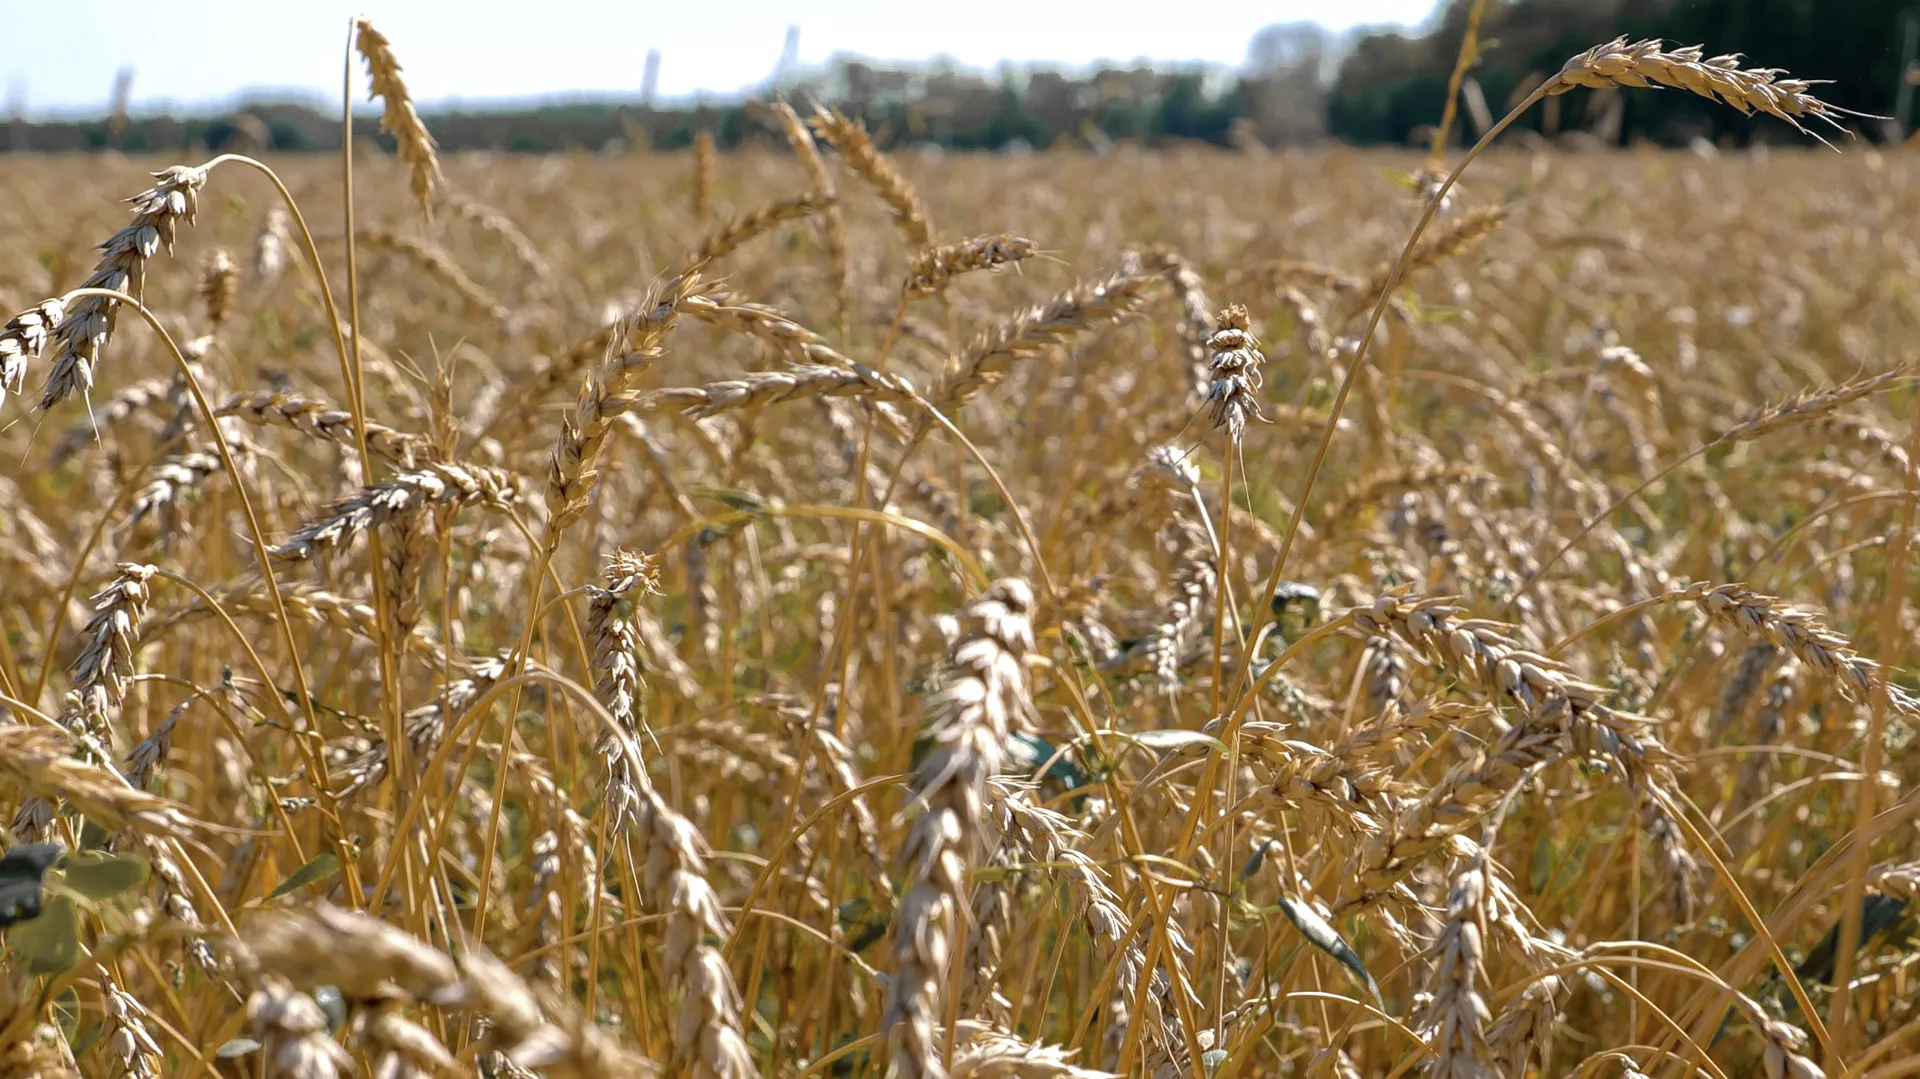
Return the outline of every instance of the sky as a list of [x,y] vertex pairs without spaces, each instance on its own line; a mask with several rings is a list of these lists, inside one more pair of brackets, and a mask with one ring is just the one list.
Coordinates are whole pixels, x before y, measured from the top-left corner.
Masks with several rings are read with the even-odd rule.
[[[1270,23],[1312,20],[1336,30],[1383,23],[1417,24],[1429,14],[1436,0],[1145,0],[1099,6],[1059,0],[962,0],[958,3],[768,0],[599,0],[481,0],[391,3],[366,7],[329,0],[199,0],[181,7],[125,0],[87,0],[88,28],[76,31],[69,7],[32,0],[0,0],[0,38],[28,45],[0,50],[7,104],[36,117],[104,112],[117,69],[132,66],[132,111],[214,111],[253,92],[338,98],[349,19],[364,13],[391,41],[417,99],[426,105],[585,93],[638,93],[648,50],[661,50],[660,96],[733,93],[763,81],[775,70],[789,25],[799,24],[801,66],[816,66],[841,51],[884,60],[924,60],[942,52],[967,66],[985,69],[1003,61],[1080,67],[1102,60],[1240,64],[1254,31]],[[364,78],[356,71],[356,93],[364,98]]]

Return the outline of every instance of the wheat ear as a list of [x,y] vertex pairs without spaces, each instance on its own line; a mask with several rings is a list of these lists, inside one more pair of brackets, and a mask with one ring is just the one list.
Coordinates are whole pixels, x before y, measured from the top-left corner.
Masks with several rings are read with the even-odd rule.
[[435,190],[445,184],[436,153],[435,141],[414,106],[400,66],[387,38],[362,17],[355,21],[355,45],[367,66],[371,97],[379,97],[383,105],[381,128],[395,138],[400,155],[409,167],[411,191],[423,214],[432,217]]

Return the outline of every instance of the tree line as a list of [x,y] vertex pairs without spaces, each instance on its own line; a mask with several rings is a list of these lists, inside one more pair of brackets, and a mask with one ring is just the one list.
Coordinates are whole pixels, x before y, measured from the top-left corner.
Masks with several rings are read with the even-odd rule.
[[[1084,74],[1008,70],[994,76],[947,68],[891,69],[848,58],[809,76],[764,87],[759,95],[830,101],[866,120],[881,144],[928,143],[959,149],[1067,146],[1100,150],[1120,142],[1285,146],[1335,139],[1360,145],[1422,142],[1441,111],[1474,0],[1448,0],[1422,33],[1375,32],[1342,38],[1308,22],[1269,26],[1251,40],[1246,61],[1236,72],[1112,66]],[[1467,79],[1468,115],[1497,116],[1575,53],[1618,34],[1706,45],[1710,52],[1735,51],[1804,79],[1830,79],[1820,96],[1841,107],[1890,119],[1859,121],[1871,137],[1903,135],[1912,87],[1905,79],[1920,41],[1920,0],[1488,0],[1479,27],[1480,56]],[[703,102],[665,107],[602,99],[533,109],[432,113],[426,122],[445,149],[517,152],[682,148],[704,129],[726,147],[779,137],[752,102]],[[261,105],[218,120],[157,118],[60,124],[13,123],[5,145],[17,150],[168,150],[193,145],[283,150],[338,149],[341,135],[338,118],[304,106]],[[1782,133],[1682,93],[1574,93],[1528,115],[1519,126],[1550,137],[1580,133],[1606,142],[1736,140]],[[371,120],[355,123],[354,138],[380,139]]]

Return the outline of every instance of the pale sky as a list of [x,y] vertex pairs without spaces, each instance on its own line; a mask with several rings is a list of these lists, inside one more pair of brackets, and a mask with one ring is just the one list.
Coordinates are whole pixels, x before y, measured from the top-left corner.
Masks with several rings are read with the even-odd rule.
[[[77,26],[72,7],[35,0],[0,0],[0,71],[9,104],[24,99],[28,115],[104,111],[116,70],[131,65],[133,111],[217,108],[249,90],[292,90],[338,98],[348,21],[364,12],[389,38],[421,103],[587,93],[638,93],[649,48],[662,51],[659,90],[662,97],[733,92],[764,81],[775,69],[789,24],[799,24],[801,66],[817,66],[838,51],[888,60],[922,60],[943,52],[966,66],[988,68],[1001,61],[1082,66],[1102,60],[1200,61],[1238,66],[1254,31],[1270,23],[1310,20],[1338,29],[1381,23],[1418,24],[1437,0],[1111,0],[1103,5],[1055,0],[960,0],[956,3],[768,0],[534,0],[467,0],[457,3],[312,0],[205,0],[173,5],[146,0],[84,0],[87,27]],[[356,93],[364,98],[364,80],[356,71]]]

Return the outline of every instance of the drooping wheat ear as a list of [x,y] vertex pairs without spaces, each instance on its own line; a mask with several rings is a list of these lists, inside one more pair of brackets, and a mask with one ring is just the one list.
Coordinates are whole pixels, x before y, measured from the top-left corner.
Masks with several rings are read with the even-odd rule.
[[1781,402],[1767,405],[1746,420],[1723,431],[1707,448],[1711,449],[1753,439],[1797,423],[1819,420],[1843,406],[1881,391],[1914,374],[1915,364],[1904,363],[1884,371],[1861,377],[1826,390],[1799,393]]
[[549,281],[553,275],[551,267],[532,242],[505,213],[463,196],[450,195],[446,201],[455,214],[481,230],[499,238],[508,248],[519,262],[543,281]]
[[512,508],[520,494],[515,477],[501,469],[449,462],[429,462],[418,470],[400,473],[331,504],[320,516],[292,533],[286,542],[269,550],[271,558],[286,561],[304,561],[345,546],[368,529],[428,506],[454,507],[476,504],[502,511]]
[[1428,1074],[1446,1079],[1478,1079],[1491,1074],[1492,1054],[1487,1042],[1486,1028],[1493,1020],[1483,991],[1486,908],[1491,872],[1485,847],[1462,840],[1472,851],[1464,857],[1450,879],[1446,916],[1433,948],[1434,963],[1424,1001],[1413,1027],[1425,1035],[1435,1055]]
[[238,271],[225,248],[217,248],[207,254],[202,261],[202,273],[198,291],[205,308],[210,330],[216,332],[222,327],[230,314],[237,291]]
[[996,582],[965,609],[960,634],[948,652],[949,672],[942,690],[927,703],[927,733],[933,745],[915,776],[909,803],[922,809],[911,827],[903,850],[910,885],[894,914],[891,943],[892,973],[881,1023],[893,1041],[895,1070],[907,1077],[944,1076],[937,1034],[953,936],[968,905],[968,874],[987,859],[985,826],[989,779],[1000,770],[1012,722],[1032,710],[1024,659],[1033,649],[1034,596],[1026,581],[1007,577]]
[[1623,36],[1572,57],[1543,88],[1547,95],[1563,94],[1577,87],[1649,87],[1657,85],[1685,90],[1706,98],[1720,100],[1744,113],[1765,112],[1805,132],[1801,120],[1818,119],[1840,129],[1839,117],[1849,113],[1808,93],[1813,81],[1785,78],[1781,69],[1742,69],[1738,53],[1706,58],[1702,46],[1687,46],[1664,53],[1660,39],[1631,43]]
[[286,255],[288,216],[284,208],[276,205],[267,212],[254,238],[252,276],[254,282],[270,284],[278,280],[286,265]]
[[366,230],[356,234],[356,240],[372,248],[400,255],[417,265],[430,276],[458,294],[465,302],[488,315],[494,322],[505,325],[512,321],[511,312],[492,294],[469,277],[445,251],[422,240],[382,230]]
[[710,131],[702,130],[695,134],[693,147],[695,165],[693,183],[694,214],[697,220],[703,222],[712,214],[712,190],[716,164],[715,159],[716,153],[714,137]]
[[[323,401],[292,393],[257,392],[232,397],[218,408],[216,415],[221,417],[234,416],[252,425],[286,427],[351,449],[358,446],[351,413]],[[366,439],[369,453],[397,470],[413,470],[440,457],[428,440],[419,435],[399,431],[370,421],[366,426]]]
[[1044,303],[1027,308],[1009,320],[980,334],[961,356],[957,372],[945,378],[930,399],[942,408],[960,404],[1004,377],[1015,360],[1068,339],[1089,328],[1126,319],[1137,311],[1157,277],[1119,273],[1094,282],[1079,284]]
[[11,392],[17,394],[22,391],[28,362],[43,350],[55,326],[64,319],[64,306],[59,299],[50,299],[14,316],[0,329],[0,404],[4,404],[6,393]]
[[80,695],[83,713],[90,724],[104,721],[111,708],[119,706],[133,672],[133,658],[138,639],[137,630],[146,613],[149,596],[148,582],[158,570],[155,566],[132,563],[120,563],[113,583],[92,597],[94,613],[85,630],[86,644],[69,668],[71,688]]
[[633,398],[628,385],[634,374],[650,366],[661,352],[662,343],[676,323],[680,305],[698,292],[699,275],[692,272],[681,275],[656,288],[640,308],[617,325],[606,356],[583,383],[574,409],[565,419],[551,456],[546,495],[550,544],[560,531],[585,512],[597,477],[595,465],[613,418],[631,406]]
[[921,249],[910,262],[903,291],[907,297],[925,297],[944,291],[953,279],[963,274],[1025,260],[1039,252],[1035,241],[1009,234],[977,236],[966,240]]
[[251,1030],[260,1045],[265,1072],[274,1079],[336,1079],[354,1066],[352,1056],[329,1035],[326,1015],[312,997],[297,991],[282,977],[262,977],[245,1004]]
[[[132,222],[100,245],[102,256],[82,287],[106,289],[136,296],[142,291],[148,261],[163,247],[171,252],[181,219],[192,224],[197,210],[198,193],[208,177],[204,168],[176,166],[155,173],[156,186],[128,200],[134,206]],[[40,406],[47,410],[77,390],[91,389],[95,369],[115,328],[119,300],[89,295],[72,302],[52,333],[52,359]]]
[[912,400],[914,388],[902,378],[858,364],[846,367],[805,364],[790,368],[745,374],[740,377],[696,387],[667,388],[650,393],[644,398],[649,407],[684,406],[685,415],[702,418],[737,409],[755,409],[774,404],[816,397],[857,397],[886,400]]
[[1548,974],[1528,984],[1519,997],[1511,1001],[1487,1031],[1487,1041],[1492,1050],[1499,1075],[1524,1076],[1536,1064],[1543,1069],[1552,1057],[1552,1051],[1561,1016],[1559,1000],[1565,985],[1560,976]]
[[890,160],[874,146],[863,122],[816,103],[814,115],[810,119],[813,129],[845,157],[849,165],[889,208],[901,233],[915,250],[933,246],[935,241],[932,224],[916,192],[897,171]]
[[[1819,616],[1774,597],[1758,594],[1733,583],[1712,588],[1696,587],[1687,593],[1712,617],[1733,626],[1752,637],[1787,650],[1835,682],[1842,695],[1857,702],[1867,702],[1875,686],[1886,681],[1882,666],[1858,653],[1848,638],[1830,628]],[[1905,715],[1920,716],[1920,701],[1902,688],[1887,682],[1890,706]]]
[[371,97],[379,97],[383,105],[381,128],[395,138],[399,153],[409,167],[412,193],[423,214],[432,217],[435,189],[446,184],[437,159],[434,139],[416,110],[389,41],[363,17],[356,20],[355,44],[367,67]]
[[674,810],[652,787],[642,787],[632,829],[644,867],[644,884],[654,906],[667,916],[665,964],[668,982],[682,994],[679,1016],[674,1025],[675,1055],[699,1079],[747,1079],[758,1074],[741,1033],[741,995],[717,942],[724,944],[733,930],[707,877],[704,841],[693,824]]
[[688,260],[691,265],[704,266],[728,255],[746,243],[785,224],[829,209],[833,204],[833,195],[816,192],[809,192],[799,196],[765,204],[735,217],[707,236]]
[[1769,1014],[1764,1007],[1743,993],[1735,993],[1735,1005],[1766,1044],[1762,1060],[1762,1073],[1769,1079],[1826,1079],[1826,1072],[1800,1051],[1807,1047],[1808,1037],[1804,1031]]
[[1153,673],[1157,687],[1170,693],[1179,687],[1179,669],[1204,628],[1217,586],[1218,561],[1212,540],[1204,527],[1183,513],[1175,513],[1162,530],[1161,543],[1174,554],[1174,567],[1170,577],[1168,598],[1140,643],[1110,661],[1110,665],[1123,670],[1143,665]]
[[200,827],[176,803],[132,788],[116,771],[77,759],[72,754],[73,744],[67,735],[46,726],[0,725],[0,772],[29,794],[54,802],[64,800],[108,831],[132,831],[169,840]]
[[129,751],[122,765],[122,771],[129,784],[138,789],[146,790],[152,770],[164,764],[172,749],[172,735],[180,719],[197,699],[190,697],[171,710],[148,734]]
[[105,985],[103,1006],[104,1020],[101,1031],[101,1051],[114,1066],[115,1074],[134,1079],[160,1079],[159,1065],[164,1056],[148,1029],[149,1014],[142,1004],[111,981],[104,979]]
[[680,312],[726,330],[763,340],[797,364],[823,364],[840,367],[851,367],[853,362],[830,346],[820,335],[800,325],[773,308],[743,301],[722,291],[705,295],[690,296],[680,304]]
[[1234,304],[1220,312],[1217,321],[1219,328],[1208,340],[1210,382],[1206,402],[1214,428],[1226,427],[1231,443],[1240,444],[1248,417],[1268,422],[1260,412],[1257,391],[1264,385],[1260,368],[1265,359],[1251,331],[1247,310],[1243,305]]
[[214,446],[210,444],[161,459],[149,470],[147,479],[130,504],[125,527],[129,528],[150,517],[157,519],[160,539],[163,546],[175,538],[191,531],[190,517],[182,511],[182,497],[197,490],[211,477],[221,472],[222,466]]
[[1140,266],[1145,272],[1159,274],[1179,296],[1183,315],[1177,328],[1189,363],[1193,399],[1196,403],[1205,399],[1212,384],[1210,365],[1211,351],[1207,343],[1214,331],[1213,306],[1205,291],[1204,280],[1188,259],[1170,248],[1157,245],[1137,254]]
[[[609,559],[603,571],[604,587],[588,586],[589,607],[587,633],[592,644],[593,686],[596,697],[604,704],[624,734],[637,745],[642,744],[641,696],[645,688],[642,676],[639,629],[635,615],[637,596],[654,595],[660,590],[657,563],[646,555],[620,551]],[[617,825],[638,808],[636,786],[646,784],[645,776],[636,776],[619,740],[610,732],[602,732],[597,745],[608,766],[608,801]]]

